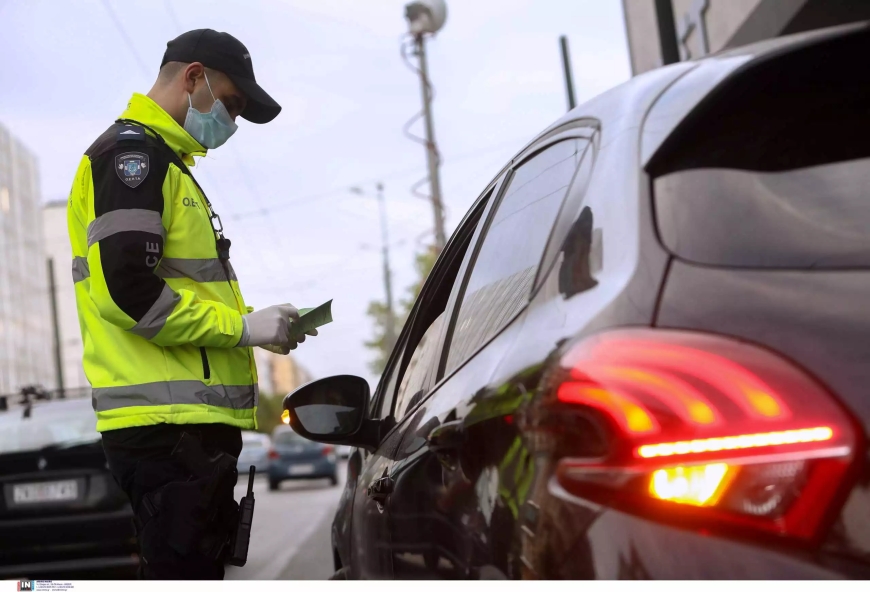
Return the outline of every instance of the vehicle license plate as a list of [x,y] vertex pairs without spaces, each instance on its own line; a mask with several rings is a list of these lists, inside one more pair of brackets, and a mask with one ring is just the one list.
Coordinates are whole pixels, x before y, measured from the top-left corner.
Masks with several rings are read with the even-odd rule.
[[13,502],[17,505],[74,500],[78,498],[78,483],[74,480],[21,484],[17,484],[13,486]]
[[314,473],[314,464],[298,464],[296,465],[291,465],[289,468],[289,475],[306,475]]

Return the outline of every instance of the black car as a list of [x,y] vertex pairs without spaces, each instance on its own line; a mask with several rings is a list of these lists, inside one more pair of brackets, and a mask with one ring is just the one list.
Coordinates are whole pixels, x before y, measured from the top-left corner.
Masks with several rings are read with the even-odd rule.
[[332,535],[337,578],[539,578],[790,579],[870,577],[870,477],[867,442],[870,412],[870,70],[860,64],[870,49],[870,28],[862,24],[773,40],[699,60],[678,63],[635,78],[570,112],[527,145],[485,189],[455,231],[422,290],[371,401],[366,381],[349,375],[312,382],[286,397],[284,404],[296,432],[321,442],[356,446]]
[[34,403],[26,415],[23,408],[11,408],[0,415],[0,577],[19,579],[73,579],[107,577],[115,579],[134,576],[138,565],[132,510],[126,497],[117,485],[108,469],[90,399],[73,399]]

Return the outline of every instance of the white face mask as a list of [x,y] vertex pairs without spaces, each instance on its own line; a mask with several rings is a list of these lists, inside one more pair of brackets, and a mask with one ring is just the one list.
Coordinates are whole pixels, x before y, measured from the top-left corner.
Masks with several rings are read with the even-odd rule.
[[192,106],[191,96],[188,92],[189,108],[183,128],[203,146],[209,149],[214,149],[224,144],[236,131],[238,127],[232,119],[222,102],[214,97],[206,74],[205,79],[214,102],[209,113],[202,113]]

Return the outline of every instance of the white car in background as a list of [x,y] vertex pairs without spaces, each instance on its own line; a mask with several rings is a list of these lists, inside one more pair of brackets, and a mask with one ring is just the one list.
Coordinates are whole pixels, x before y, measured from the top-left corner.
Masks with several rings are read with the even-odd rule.
[[270,463],[269,452],[271,445],[271,438],[266,434],[250,431],[242,431],[243,446],[237,461],[237,469],[241,478],[245,478],[251,465],[255,466],[255,471],[259,473],[267,471]]

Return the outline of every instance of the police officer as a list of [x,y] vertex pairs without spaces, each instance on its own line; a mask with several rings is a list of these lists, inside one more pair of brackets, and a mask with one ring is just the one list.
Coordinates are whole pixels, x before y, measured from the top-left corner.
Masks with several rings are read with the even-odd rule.
[[84,345],[84,369],[93,388],[93,404],[111,472],[132,502],[140,548],[140,577],[222,579],[228,541],[237,519],[233,490],[237,474],[202,477],[174,454],[183,434],[210,457],[239,456],[242,429],[254,429],[258,394],[253,345],[285,354],[298,345],[289,331],[299,312],[289,303],[255,311],[245,305],[229,256],[230,242],[223,234],[219,218],[189,170],[195,158],[224,144],[237,130],[236,117],[260,124],[270,122],[282,109],[256,82],[250,54],[244,45],[229,34],[206,29],[187,32],[168,43],[157,80],[148,95],[134,94],[121,117],[92,144],[80,162],[67,208],[77,305]]

